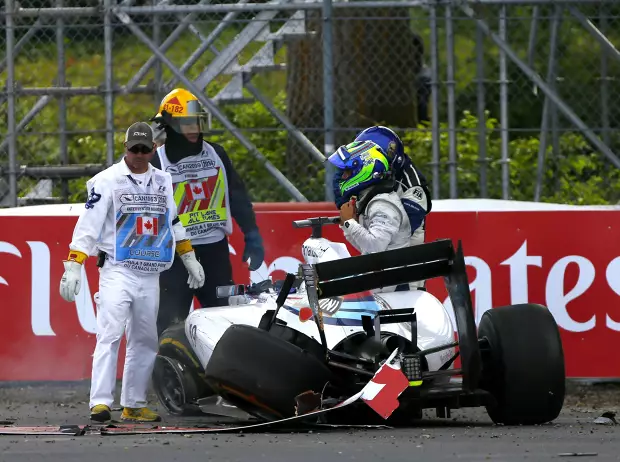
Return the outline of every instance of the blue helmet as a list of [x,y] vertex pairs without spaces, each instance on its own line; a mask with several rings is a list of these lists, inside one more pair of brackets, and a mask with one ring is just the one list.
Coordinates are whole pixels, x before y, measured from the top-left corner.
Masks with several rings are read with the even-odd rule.
[[404,146],[401,140],[392,129],[383,126],[374,126],[367,128],[358,134],[354,141],[370,141],[377,144],[388,157],[390,165],[398,169],[404,165],[407,158],[404,151]]
[[327,159],[336,169],[333,180],[333,188],[336,206],[339,208],[356,194],[369,187],[384,180],[390,172],[389,160],[379,145],[369,141],[355,141],[345,146],[342,146]]

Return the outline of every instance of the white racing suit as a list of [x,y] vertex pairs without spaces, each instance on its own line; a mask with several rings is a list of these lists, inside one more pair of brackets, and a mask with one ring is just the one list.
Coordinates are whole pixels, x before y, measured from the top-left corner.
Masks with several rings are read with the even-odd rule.
[[146,407],[146,395],[158,348],[158,340],[156,324],[159,305],[159,274],[169,268],[173,261],[176,243],[186,238],[184,228],[180,223],[172,224],[176,215],[171,176],[149,165],[149,171],[140,175],[132,174],[123,159],[87,182],[89,196],[85,211],[78,220],[69,249],[96,256],[98,250],[107,256],[99,270],[99,290],[94,296],[97,309],[97,325],[96,346],[93,356],[90,407],[100,404],[113,406],[119,347],[125,329],[127,339],[126,356],[122,382],[121,406],[132,408]]
[[[359,216],[359,223],[353,219],[348,220],[341,226],[345,237],[361,254],[368,254],[402,248],[423,243],[425,238],[424,219],[419,220],[416,218],[426,216],[426,195],[420,186],[396,192],[377,194],[369,201]],[[396,290],[407,290],[407,284],[397,286],[391,286],[376,290],[373,292],[390,292]],[[425,281],[409,282],[409,289],[414,290],[425,287]],[[369,193],[371,189],[361,192],[358,202],[363,202],[365,195]]]
[[396,191],[399,195],[402,204],[408,216],[412,232],[411,245],[416,245],[425,242],[426,220],[426,215],[432,211],[432,202],[425,178],[411,163],[402,170],[402,173],[396,183]]

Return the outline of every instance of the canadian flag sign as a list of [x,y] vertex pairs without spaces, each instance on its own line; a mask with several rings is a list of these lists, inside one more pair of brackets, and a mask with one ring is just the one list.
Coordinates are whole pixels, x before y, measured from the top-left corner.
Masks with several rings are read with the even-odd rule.
[[399,406],[398,398],[409,385],[409,381],[402,371],[398,360],[395,364],[391,364],[391,360],[395,357],[397,350],[395,350],[390,357],[380,368],[362,390],[361,399],[383,418],[387,419]]
[[193,182],[185,184],[185,191],[188,199],[193,201],[196,200],[207,200],[207,182]]
[[136,235],[151,235],[155,236],[158,235],[158,217],[138,216],[136,222]]

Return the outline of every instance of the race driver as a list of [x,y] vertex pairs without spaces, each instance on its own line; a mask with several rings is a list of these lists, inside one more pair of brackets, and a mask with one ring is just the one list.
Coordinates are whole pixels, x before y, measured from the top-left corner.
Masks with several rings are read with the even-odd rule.
[[372,126],[364,130],[357,135],[354,141],[370,141],[376,143],[386,155],[389,160],[394,179],[395,191],[399,193],[403,205],[409,218],[412,231],[412,244],[416,245],[425,242],[426,216],[432,211],[432,201],[426,178],[414,165],[409,156],[405,153],[403,142],[393,130],[384,126]]
[[[412,228],[412,223],[402,202],[400,193],[395,190],[395,180],[390,167],[390,159],[377,143],[370,141],[356,141],[341,147],[327,159],[336,169],[333,182],[333,188],[336,205],[340,211],[341,225],[345,238],[362,254],[368,254],[416,245],[423,242],[423,230],[420,238],[415,232],[424,224],[418,224],[418,228]],[[424,280],[407,284],[383,288],[378,292],[413,290],[424,287]],[[414,201],[421,203],[422,199],[418,200],[412,195]]]
[[174,187],[174,197],[180,219],[183,224],[206,274],[206,284],[200,289],[194,291],[180,284],[185,276],[179,259],[175,259],[171,270],[161,275],[161,307],[158,322],[158,331],[160,335],[168,326],[187,318],[194,294],[198,298],[201,307],[221,306],[227,304],[227,298],[217,298],[216,287],[233,284],[232,271],[227,236],[233,232],[232,217],[238,223],[245,237],[245,247],[242,259],[250,262],[249,269],[255,272],[261,265],[264,258],[263,242],[257,226],[254,211],[243,182],[233,167],[232,163],[223,147],[203,139],[206,129],[207,115],[196,97],[185,89],[178,88],[173,90],[162,99],[158,113],[152,120],[158,123],[157,130],[165,130],[165,141],[157,150],[157,154],[151,161],[154,166],[171,174]]
[[160,421],[160,416],[146,407],[147,392],[158,348],[156,322],[159,305],[159,274],[171,267],[175,250],[186,269],[185,278],[190,287],[195,288],[204,285],[204,273],[183,227],[177,220],[170,175],[150,166],[149,161],[155,150],[151,128],[147,123],[138,122],[130,126],[125,135],[125,157],[87,181],[88,199],[75,227],[67,260],[63,261],[65,271],[60,282],[60,294],[67,302],[73,302],[80,289],[83,265],[89,255],[98,255],[99,279],[99,290],[94,296],[97,307],[97,335],[92,367],[90,398],[91,420],[102,422],[110,420],[117,374],[117,363],[120,342],[126,328],[127,343],[120,404],[123,408],[121,419],[136,421]]

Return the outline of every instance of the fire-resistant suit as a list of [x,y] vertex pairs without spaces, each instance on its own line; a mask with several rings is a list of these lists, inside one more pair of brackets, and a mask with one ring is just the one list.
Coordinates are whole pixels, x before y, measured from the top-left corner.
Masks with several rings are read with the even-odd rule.
[[159,113],[152,119],[160,124],[159,128],[165,131],[165,140],[150,163],[171,175],[174,186],[174,198],[181,223],[185,226],[187,234],[205,271],[206,279],[205,285],[198,291],[182,286],[183,270],[179,260],[175,259],[172,269],[161,276],[161,308],[158,321],[159,335],[172,324],[183,321],[187,317],[194,294],[198,298],[201,307],[223,306],[228,303],[227,298],[217,298],[216,287],[233,284],[228,237],[233,231],[233,218],[237,223],[246,238],[242,261],[250,260],[249,269],[253,271],[260,267],[264,258],[264,250],[252,204],[246,189],[225,150],[221,145],[203,140],[206,116],[195,95],[183,89],[175,89],[163,98]]
[[87,182],[88,200],[74,230],[68,259],[63,262],[66,270],[60,288],[61,296],[71,302],[79,291],[83,270],[82,265],[89,255],[99,255],[99,290],[94,297],[97,309],[97,340],[93,358],[90,406],[103,405],[110,407],[113,403],[120,341],[126,328],[127,343],[120,404],[125,408],[140,409],[146,405],[148,387],[158,348],[156,322],[159,304],[159,274],[171,267],[176,249],[186,265],[185,282],[196,288],[204,284],[204,277],[182,225],[176,219],[176,207],[172,194],[173,187],[170,175],[148,165],[148,172],[141,174],[131,173],[125,161],[121,161],[98,174]]
[[[341,225],[345,237],[361,254],[367,254],[396,249],[423,243],[425,238],[424,227],[425,211],[428,205],[426,193],[421,186],[407,187],[398,187],[390,170],[391,160],[381,146],[372,141],[357,141],[341,147],[329,157],[329,161],[337,168],[334,178],[334,191],[336,199],[336,207],[341,208],[355,197],[355,218],[346,219]],[[383,288],[381,292],[424,288],[424,281]]]
[[[352,218],[346,221],[341,225],[345,238],[362,254],[367,254],[397,249],[420,244],[424,242],[424,230],[419,227],[412,233],[410,222],[398,192],[380,193],[375,195],[364,205],[367,195],[372,193],[372,187],[360,193],[358,200],[361,206],[358,210],[359,216],[359,222]],[[390,286],[378,291],[406,290],[406,285]],[[410,283],[409,288],[414,289],[424,287],[424,281]],[[425,200],[423,196],[420,200]]]

